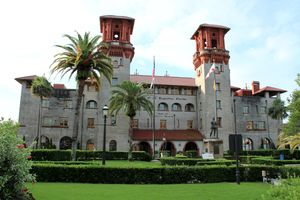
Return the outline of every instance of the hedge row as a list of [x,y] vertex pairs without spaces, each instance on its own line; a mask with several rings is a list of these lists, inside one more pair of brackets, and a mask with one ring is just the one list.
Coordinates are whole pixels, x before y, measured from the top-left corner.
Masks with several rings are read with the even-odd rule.
[[[296,150],[293,152],[290,151],[290,149],[269,149],[265,150],[263,149],[261,150],[257,150],[243,151],[239,154],[245,156],[272,156],[275,158],[279,158],[281,153],[282,154],[283,154],[285,159],[300,159],[300,150]],[[234,152],[230,151],[228,151],[228,154],[232,156],[233,154],[234,156]]]
[[[71,160],[71,150],[60,150],[44,149],[42,150],[34,150],[31,152],[32,160],[35,161],[67,161]],[[77,160],[94,160],[101,159],[102,157],[102,151],[95,151],[77,150],[76,153]],[[128,157],[128,152],[106,152],[105,157],[106,155],[106,160],[126,160]],[[143,151],[133,151],[132,154],[134,160],[149,161],[151,160],[151,156],[147,153]]]
[[250,161],[254,164],[258,164],[273,165],[283,165],[292,164],[296,164],[300,165],[300,160],[281,160],[275,159],[271,157],[258,157],[256,158],[252,158],[252,161]]
[[231,160],[220,159],[216,160],[212,159],[210,160],[197,158],[191,159],[193,158],[186,158],[170,157],[166,157],[160,159],[162,165],[176,166],[181,165],[193,166],[196,165],[230,165],[235,164],[235,161]]
[[[36,174],[37,181],[50,182],[71,182],[94,183],[107,183],[130,184],[162,184],[185,183],[200,183],[223,182],[234,182],[236,170],[234,166],[208,166],[186,167],[178,167],[138,168],[126,167],[128,168],[112,167],[106,167],[91,165],[66,165],[44,164],[34,164],[32,168],[32,173]],[[262,170],[267,170],[269,178],[276,178],[280,174],[284,178],[294,174],[300,176],[300,168],[290,167],[268,166],[262,165],[255,165],[251,166],[240,166],[241,181],[262,181]]]

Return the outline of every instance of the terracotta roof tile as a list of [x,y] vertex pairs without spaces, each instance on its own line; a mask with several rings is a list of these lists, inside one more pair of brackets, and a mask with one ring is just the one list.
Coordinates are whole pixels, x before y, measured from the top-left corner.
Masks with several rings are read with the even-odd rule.
[[[160,140],[162,141],[164,137],[167,140],[178,141],[182,141],[182,140],[186,141],[190,141],[203,140],[203,136],[200,131],[193,129],[189,129],[191,130],[155,130],[155,138],[156,140]],[[142,141],[143,140],[152,140],[153,138],[153,131],[151,130],[133,129],[133,134],[132,136],[134,140]]]
[[[155,85],[167,85],[180,86],[184,86],[197,87],[195,84],[195,80],[194,78],[186,77],[181,77],[163,76],[155,76]],[[151,84],[152,78],[152,76],[148,75],[130,75],[130,81],[135,82],[150,84]]]

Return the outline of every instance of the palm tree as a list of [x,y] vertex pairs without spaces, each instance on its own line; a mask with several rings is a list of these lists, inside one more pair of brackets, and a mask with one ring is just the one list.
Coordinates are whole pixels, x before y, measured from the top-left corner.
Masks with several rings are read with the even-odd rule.
[[153,109],[153,105],[151,101],[147,98],[148,96],[148,92],[144,89],[143,84],[139,83],[136,83],[128,81],[124,81],[119,85],[115,86],[112,91],[112,96],[110,97],[109,104],[110,113],[117,115],[120,110],[121,110],[130,118],[129,125],[129,146],[128,159],[132,161],[132,133],[134,117],[136,116],[136,112],[142,108],[151,116],[152,114]]
[[[279,98],[277,98],[277,99],[273,101],[272,105],[268,110],[268,115],[273,119],[277,119],[279,124],[281,124],[281,120],[287,117],[288,115],[286,111],[285,103]],[[282,136],[280,136],[280,127],[278,127],[277,133],[279,137],[279,144]],[[274,143],[272,141],[272,145],[275,147]],[[271,139],[270,137],[269,139]]]
[[33,81],[31,86],[31,90],[32,94],[39,97],[40,98],[39,107],[38,119],[37,138],[37,148],[40,148],[41,146],[41,125],[40,126],[42,116],[41,109],[43,97],[48,97],[50,96],[52,92],[52,88],[51,84],[45,77],[41,77],[37,76]]
[[78,85],[76,107],[75,105],[74,125],[72,137],[72,155],[71,153],[72,160],[76,160],[76,154],[77,142],[79,127],[79,115],[82,99],[85,82],[88,79],[94,81],[99,85],[101,81],[100,78],[105,77],[110,83],[112,78],[113,73],[113,69],[110,57],[105,53],[101,49],[101,44],[97,41],[101,38],[98,36],[90,37],[90,33],[85,33],[83,37],[78,33],[76,37],[71,36],[67,34],[63,36],[67,38],[72,42],[64,46],[60,45],[55,46],[60,48],[64,51],[55,55],[55,59],[51,66],[52,68],[51,73],[57,72],[62,74],[62,77],[70,71],[70,79],[75,73],[76,80]]
[[300,143],[300,133],[297,134],[288,136],[285,134],[281,134],[280,139],[280,144],[278,148],[284,148],[282,149],[286,148],[287,144],[289,146],[292,152],[298,147],[299,147]]
[[287,117],[288,116],[286,110],[286,108],[284,104],[284,101],[280,100],[282,99],[277,98],[277,99],[273,101],[272,105],[268,110],[268,115],[273,119],[281,120]]

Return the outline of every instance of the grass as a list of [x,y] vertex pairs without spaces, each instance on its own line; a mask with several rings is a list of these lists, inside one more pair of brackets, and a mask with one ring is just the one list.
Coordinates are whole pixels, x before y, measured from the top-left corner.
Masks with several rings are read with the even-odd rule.
[[235,183],[223,183],[201,184],[183,184],[161,185],[137,185],[115,184],[86,184],[64,183],[37,183],[33,185],[28,183],[29,189],[37,200],[70,200],[68,199],[77,200],[100,200],[104,199],[115,200],[130,200],[134,199],[153,200],[167,200],[165,199],[180,200],[185,199],[192,200],[196,199],[215,200],[230,200],[234,199],[243,200],[251,200],[260,199],[261,194],[265,193],[270,187],[270,185],[261,183],[242,183],[238,185]]

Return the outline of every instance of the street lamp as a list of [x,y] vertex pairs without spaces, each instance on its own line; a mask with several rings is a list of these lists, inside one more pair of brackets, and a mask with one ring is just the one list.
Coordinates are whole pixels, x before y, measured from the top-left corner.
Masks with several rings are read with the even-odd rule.
[[102,160],[102,165],[105,165],[106,149],[106,124],[108,112],[109,109],[107,105],[106,105],[102,108],[104,120],[103,138],[103,145]]

